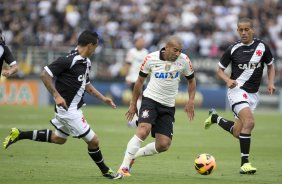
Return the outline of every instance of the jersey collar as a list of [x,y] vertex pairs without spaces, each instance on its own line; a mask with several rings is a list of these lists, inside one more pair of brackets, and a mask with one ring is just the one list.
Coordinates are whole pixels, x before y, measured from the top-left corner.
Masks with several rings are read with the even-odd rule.
[[253,44],[254,42],[254,40],[252,40],[252,42],[248,44],[241,43],[245,46],[249,46]]

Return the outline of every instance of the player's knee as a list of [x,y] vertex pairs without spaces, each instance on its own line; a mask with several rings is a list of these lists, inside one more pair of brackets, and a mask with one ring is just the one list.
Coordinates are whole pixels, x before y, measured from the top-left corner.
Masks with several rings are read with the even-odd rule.
[[171,144],[171,141],[157,141],[156,144],[156,149],[160,154],[160,152],[164,152],[168,150]]
[[235,138],[239,138],[239,137],[242,127],[237,127],[239,126],[235,127],[234,126],[232,133]]
[[156,149],[160,154],[160,152],[164,152],[168,150],[170,146],[170,144],[166,143],[160,143],[162,144],[158,144],[156,145]]
[[87,142],[89,150],[90,149],[95,149],[99,147],[99,140],[97,136],[95,136],[90,140],[92,141]]
[[67,140],[67,139],[59,137],[55,134],[52,134],[51,138],[51,142],[57,144],[61,145],[64,144]]
[[146,139],[146,138],[149,134],[151,130],[150,124],[144,123],[140,123],[138,126],[136,135],[141,139],[143,140]]
[[253,118],[247,118],[244,123],[243,128],[245,129],[252,130],[254,128],[255,124]]

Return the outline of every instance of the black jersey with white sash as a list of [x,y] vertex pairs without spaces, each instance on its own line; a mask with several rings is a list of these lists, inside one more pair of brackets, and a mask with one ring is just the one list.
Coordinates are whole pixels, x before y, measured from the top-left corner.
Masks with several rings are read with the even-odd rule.
[[49,65],[44,67],[44,68],[48,73],[51,77],[55,77],[55,87],[61,96],[65,99],[69,109],[79,109],[84,103],[83,98],[85,91],[85,87],[89,82],[89,72],[91,68],[91,63],[89,58],[84,58],[80,56],[78,50],[72,50],[68,55],[63,57],[59,57],[59,58]]
[[11,66],[17,63],[16,62],[16,61],[13,56],[9,48],[2,42],[2,44],[0,41],[0,75],[1,77],[2,68],[4,61]]
[[230,78],[237,81],[238,85],[247,92],[251,93],[255,93],[258,91],[263,73],[264,66],[265,64],[270,65],[275,61],[270,50],[269,46],[267,45],[261,40],[255,38],[250,44],[246,45],[239,41],[232,45],[226,50],[221,59],[219,63],[218,63],[220,67],[224,69],[231,63],[231,74]]

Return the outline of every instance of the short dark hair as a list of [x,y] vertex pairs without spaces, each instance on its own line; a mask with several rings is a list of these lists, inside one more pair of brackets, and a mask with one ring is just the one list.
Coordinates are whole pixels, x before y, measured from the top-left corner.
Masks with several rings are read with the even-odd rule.
[[249,18],[243,17],[245,18],[240,18],[237,24],[237,27],[239,23],[249,23],[252,29],[253,27],[253,23],[251,19]]
[[90,43],[94,44],[98,44],[98,40],[99,38],[97,33],[95,32],[93,32],[89,30],[86,30],[84,31],[79,35],[78,40],[78,45],[83,46],[85,46]]

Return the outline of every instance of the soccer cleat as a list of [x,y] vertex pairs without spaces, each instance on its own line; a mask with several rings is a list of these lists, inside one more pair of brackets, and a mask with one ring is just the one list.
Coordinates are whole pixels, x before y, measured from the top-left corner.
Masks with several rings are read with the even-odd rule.
[[254,174],[255,173],[257,169],[251,166],[251,163],[246,163],[242,165],[240,169],[240,174]]
[[6,149],[12,144],[18,141],[19,136],[21,131],[20,130],[16,128],[12,128],[11,131],[10,135],[6,137],[3,143],[4,150],[5,149]]
[[119,173],[114,172],[112,169],[109,169],[108,172],[104,173],[103,172],[103,176],[109,179],[115,179],[113,180],[118,179],[122,179],[123,177],[123,175]]
[[209,117],[205,120],[204,124],[204,128],[207,129],[209,129],[212,124],[214,124],[211,119],[212,117],[212,115],[217,114],[216,110],[212,108],[212,109],[209,110]]
[[131,175],[128,168],[126,167],[122,167],[124,168],[119,169],[117,172],[124,176],[128,176],[126,177],[130,176],[131,176]]

